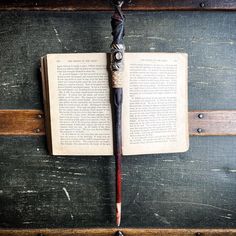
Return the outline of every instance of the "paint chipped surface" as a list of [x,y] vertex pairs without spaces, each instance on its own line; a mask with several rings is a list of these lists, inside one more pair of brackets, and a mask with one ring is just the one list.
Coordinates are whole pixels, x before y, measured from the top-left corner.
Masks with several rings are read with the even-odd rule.
[[65,193],[68,200],[69,201],[71,201],[70,196],[66,188],[64,187],[62,188]]

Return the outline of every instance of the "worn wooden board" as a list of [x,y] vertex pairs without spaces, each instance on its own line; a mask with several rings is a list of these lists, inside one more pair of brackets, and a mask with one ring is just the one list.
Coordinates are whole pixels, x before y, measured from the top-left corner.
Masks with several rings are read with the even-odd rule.
[[[196,136],[217,136],[232,135],[236,135],[236,110],[223,110],[213,111],[205,110],[200,110],[198,111],[189,111],[189,134]],[[45,123],[43,111],[39,110],[14,110],[0,110],[0,135],[9,136],[24,136],[45,135],[45,132],[44,121]]]
[[39,110],[0,110],[0,135],[19,135],[23,136],[32,135],[44,135],[45,133],[44,120],[44,116],[43,111]]
[[44,236],[42,235],[55,236],[66,236],[70,235],[72,236],[76,235],[85,236],[122,236],[117,232],[121,232],[124,236],[135,236],[139,235],[146,236],[204,236],[231,236],[236,235],[236,229],[152,229],[148,228],[144,229],[137,229],[139,228],[133,229],[112,229],[110,228],[106,229],[96,228],[94,229],[50,229],[42,230],[38,229],[28,230],[0,230],[0,236],[32,236],[37,235]]
[[[228,137],[221,139],[214,137],[196,137],[190,139],[190,150],[183,154],[173,154],[123,157],[123,208],[122,227],[135,227],[200,228],[204,227],[223,228],[236,228],[236,203],[235,199],[236,191],[235,185],[236,177],[236,161],[234,148],[236,141],[236,137]],[[8,228],[83,227],[113,227],[115,223],[115,178],[114,171],[115,165],[113,157],[54,157],[47,155],[45,137],[24,138],[0,137],[0,197],[1,201],[0,208],[0,227]]]
[[[64,1],[56,0],[58,1],[49,0],[45,1],[41,0],[23,0],[19,1],[9,0],[0,0],[0,10],[32,10],[69,11],[103,11],[112,10],[111,5],[109,0],[82,0],[78,1],[74,0]],[[236,10],[236,4],[235,0],[209,0],[205,1],[201,0],[157,0],[125,0],[124,10],[141,10],[145,11],[156,10]]]
[[[236,16],[232,11],[226,14],[222,12],[215,13],[183,12],[137,12],[133,13],[126,13],[126,35],[125,42],[127,51],[134,52],[140,51],[145,52],[161,51],[166,52],[186,52],[189,56],[189,110],[212,110],[235,109],[236,105],[236,62],[235,57],[236,53],[235,34]],[[109,52],[109,46],[112,39],[110,25],[111,13],[57,13],[21,12],[13,13],[1,12],[0,17],[1,24],[0,39],[1,43],[0,47],[1,51],[0,60],[1,65],[0,76],[1,91],[0,96],[0,109],[42,109],[42,100],[39,67],[39,57],[49,53],[98,52]]]
[[[191,137],[189,153],[181,154],[124,157],[123,162],[123,214],[122,227],[211,228],[236,228],[236,186],[236,164],[235,151],[236,137]],[[114,157],[52,157],[48,155],[44,135],[33,137],[0,137],[0,228],[100,227],[113,227],[115,223]],[[126,42],[127,51],[146,51],[187,52],[189,56],[189,110],[234,110],[236,106],[236,48],[235,44],[236,34],[235,28],[236,16],[234,12],[193,12],[126,12]],[[110,13],[92,13],[0,12],[1,25],[0,34],[0,109],[42,109],[42,100],[39,70],[39,58],[47,53],[72,52],[108,52],[111,40],[110,29]]]
[[224,111],[213,111],[204,110],[200,111],[193,111],[189,112],[189,131],[190,135],[198,135],[202,136],[217,135],[235,135],[236,133],[236,111],[222,110]]

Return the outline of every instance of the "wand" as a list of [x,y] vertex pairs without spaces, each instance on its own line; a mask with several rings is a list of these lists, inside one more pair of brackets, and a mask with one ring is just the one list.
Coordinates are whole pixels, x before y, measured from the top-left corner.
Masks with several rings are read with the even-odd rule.
[[122,84],[122,74],[124,66],[123,61],[123,57],[125,48],[123,43],[124,31],[124,16],[121,10],[123,4],[123,0],[113,0],[114,9],[115,9],[111,22],[112,29],[113,41],[111,45],[111,68],[112,86],[114,109],[114,124],[113,128],[114,138],[114,152],[116,163],[116,222],[119,227],[121,220],[121,167],[122,145],[122,134],[121,130],[122,108],[123,93]]

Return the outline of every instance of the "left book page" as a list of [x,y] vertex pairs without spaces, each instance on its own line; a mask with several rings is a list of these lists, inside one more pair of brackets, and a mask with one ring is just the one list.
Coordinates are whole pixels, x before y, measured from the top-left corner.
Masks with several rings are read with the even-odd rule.
[[49,54],[41,59],[42,78],[46,120],[46,129],[50,132],[47,135],[49,147],[52,155],[113,155],[112,116],[110,100],[109,77],[107,67],[107,54],[103,53],[80,53],[78,54]]

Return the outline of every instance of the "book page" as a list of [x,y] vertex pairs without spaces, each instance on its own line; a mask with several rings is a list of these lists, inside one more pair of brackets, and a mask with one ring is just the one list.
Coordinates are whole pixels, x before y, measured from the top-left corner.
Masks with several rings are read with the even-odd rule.
[[188,115],[187,92],[187,55],[176,53],[125,53],[125,69],[124,78],[127,82],[124,85],[124,97],[122,131],[123,131],[123,155],[146,154],[159,153],[182,152],[186,151],[189,145],[188,128]]
[[107,64],[107,55],[104,53],[83,53],[79,54],[51,54],[47,55],[48,77],[48,84],[50,111],[51,127],[52,154],[57,155],[112,155],[113,151],[112,124],[112,119],[110,101],[110,94]]

